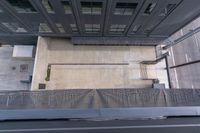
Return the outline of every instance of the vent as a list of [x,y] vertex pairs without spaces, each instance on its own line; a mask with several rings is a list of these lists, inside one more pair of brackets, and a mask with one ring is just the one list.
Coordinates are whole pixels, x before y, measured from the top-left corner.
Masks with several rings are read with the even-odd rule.
[[46,84],[42,83],[39,83],[38,89],[46,89]]
[[20,72],[28,72],[28,64],[23,64],[21,65],[20,66]]

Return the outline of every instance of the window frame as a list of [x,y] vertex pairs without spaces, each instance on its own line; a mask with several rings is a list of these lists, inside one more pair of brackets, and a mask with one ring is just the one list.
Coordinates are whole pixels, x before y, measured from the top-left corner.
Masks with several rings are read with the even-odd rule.
[[55,11],[50,1],[48,0],[42,0],[41,2],[43,7],[46,11],[47,13],[51,14],[55,14]]
[[112,14],[116,15],[120,15],[129,16],[134,14],[139,4],[135,2],[117,2],[115,6],[114,13]]
[[[61,0],[61,4],[64,10],[65,14],[73,14],[72,7],[70,3],[70,1],[66,0]],[[68,7],[67,8],[67,6],[68,6]]]
[[[16,12],[21,14],[22,13],[30,14],[31,13],[38,13],[34,6],[32,5],[31,1],[27,0],[15,0],[16,1],[9,0],[5,0],[9,3],[10,7],[11,5],[12,7]],[[29,6],[30,7],[23,8],[21,7],[25,5],[22,5],[25,4]],[[24,2],[26,1],[26,3],[24,3]],[[17,4],[19,5],[14,5]],[[24,1],[23,3],[22,1],[23,1]],[[28,10],[30,11],[27,11]]]
[[102,10],[103,12],[102,8],[103,10],[103,2],[99,1],[91,1],[93,2],[89,1],[81,1],[80,3],[81,9],[81,13],[85,15],[102,15]]
[[28,31],[23,27],[18,24],[20,23],[14,22],[1,22],[1,24],[9,30],[9,31],[17,33],[27,33]]
[[123,34],[125,31],[127,27],[127,25],[125,24],[111,24],[110,26],[109,33],[118,34]]
[[85,24],[84,27],[85,33],[100,33],[101,29],[101,24]]
[[72,33],[78,33],[79,31],[77,25],[73,23],[74,24],[70,24],[71,29]]
[[[52,33],[53,31],[52,30],[47,23],[40,23],[39,26],[39,31],[37,32],[42,33]],[[42,28],[42,32],[41,30]]]

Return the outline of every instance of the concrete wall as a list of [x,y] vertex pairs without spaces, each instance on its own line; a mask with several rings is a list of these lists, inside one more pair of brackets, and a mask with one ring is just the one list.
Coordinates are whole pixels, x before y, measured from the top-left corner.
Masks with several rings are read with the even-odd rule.
[[[169,49],[170,53],[171,53],[169,57],[169,65],[171,66],[175,66],[183,64],[200,60],[200,32],[197,33],[182,41],[175,45]],[[173,87],[176,88],[194,88],[199,89],[200,87],[200,63],[195,63],[197,64],[192,64],[184,66],[171,69],[170,73],[171,77],[171,82]],[[172,36],[170,38],[171,40],[175,40],[197,28],[200,27],[200,17],[198,18],[192,22]]]
[[[39,37],[38,40],[36,57],[35,62],[35,66],[32,86],[32,90],[38,90],[38,83],[46,83],[46,89],[62,89],[69,88],[73,89],[82,88],[128,88],[126,87],[136,88],[140,87],[141,88],[151,87],[153,81],[149,80],[141,80],[140,70],[140,66],[139,62],[145,60],[155,60],[156,56],[154,47],[140,46],[76,46],[72,45],[70,41],[66,39],[61,39],[45,38]],[[47,71],[47,67],[49,63],[72,63],[75,65],[52,65],[51,72],[50,81],[45,81]],[[128,65],[116,65],[118,63],[128,63]],[[82,63],[93,64],[93,65],[79,65]],[[108,63],[113,63],[114,65],[108,65]],[[102,64],[100,65],[95,65],[93,63]]]

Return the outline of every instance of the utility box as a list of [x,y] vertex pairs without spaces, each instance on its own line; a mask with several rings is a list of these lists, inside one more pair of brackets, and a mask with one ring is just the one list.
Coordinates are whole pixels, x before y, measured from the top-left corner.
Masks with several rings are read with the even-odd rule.
[[20,45],[15,45],[13,51],[13,57],[12,55],[13,58],[22,59],[33,59],[34,57],[34,46],[30,46]]

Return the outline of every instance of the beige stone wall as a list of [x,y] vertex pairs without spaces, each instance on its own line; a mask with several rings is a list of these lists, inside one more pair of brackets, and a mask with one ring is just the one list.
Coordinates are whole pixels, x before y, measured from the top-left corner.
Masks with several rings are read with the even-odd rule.
[[[45,83],[48,90],[49,89],[66,89],[97,88],[139,88],[151,87],[153,81],[149,80],[141,80],[140,71],[140,67],[139,62],[145,60],[155,60],[155,47],[145,46],[75,46],[71,44],[70,40],[64,39],[59,39],[45,38],[39,37],[38,40],[36,58],[33,79],[32,86],[32,90],[38,90],[38,83]],[[73,63],[77,64],[82,63],[96,63],[100,64],[113,63],[127,63],[130,65],[52,65],[51,72],[50,81],[45,81],[48,63]]]

